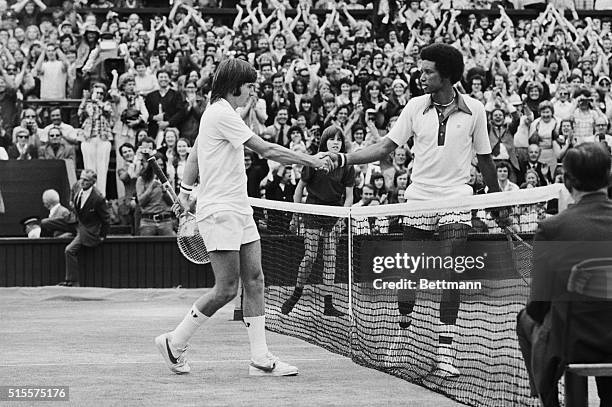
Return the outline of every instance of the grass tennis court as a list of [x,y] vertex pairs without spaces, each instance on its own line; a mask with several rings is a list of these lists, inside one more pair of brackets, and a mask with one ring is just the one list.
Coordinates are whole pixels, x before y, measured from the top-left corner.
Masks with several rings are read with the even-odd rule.
[[[16,385],[70,386],[70,402],[48,402],[43,405],[100,406],[168,406],[172,405],[225,406],[385,406],[389,405],[450,407],[461,405],[441,395],[387,374],[357,365],[350,360],[298,339],[269,332],[268,343],[272,351],[300,368],[300,376],[285,378],[254,378],[248,376],[249,347],[246,331],[240,322],[231,321],[233,306],[229,305],[221,310],[194,336],[189,359],[192,366],[192,374],[177,376],[169,372],[153,344],[155,335],[172,329],[193,302],[205,289],[192,290],[172,289],[118,289],[43,287],[39,288],[0,288],[0,331],[4,340],[0,352],[0,385]],[[39,403],[17,402],[12,403],[0,402],[0,405],[26,406]]]

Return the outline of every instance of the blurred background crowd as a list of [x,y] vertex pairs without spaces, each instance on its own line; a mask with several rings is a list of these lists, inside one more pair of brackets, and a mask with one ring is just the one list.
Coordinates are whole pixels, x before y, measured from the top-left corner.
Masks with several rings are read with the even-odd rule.
[[[105,1],[0,0],[0,160],[65,159],[75,175],[85,168],[97,172],[96,188],[109,200],[113,223],[128,226],[131,234],[174,234],[174,221],[159,182],[145,159],[154,155],[176,189],[180,182],[185,162],[198,133],[199,120],[207,104],[214,69],[223,58],[241,58],[253,64],[259,72],[258,96],[238,111],[253,132],[267,140],[301,152],[317,153],[322,130],[333,124],[344,131],[344,150],[351,152],[378,141],[385,136],[410,98],[424,94],[420,86],[419,49],[434,42],[450,43],[462,51],[467,69],[457,88],[484,103],[488,116],[489,136],[503,191],[534,187],[563,181],[562,158],[576,143],[595,142],[611,147],[610,122],[612,115],[610,63],[612,56],[612,12],[598,11],[612,9],[612,0],[496,0],[408,1],[384,0],[239,0],[174,0],[171,4],[142,0]],[[412,155],[410,145],[400,146],[386,161],[356,167],[354,202],[359,205],[399,203],[410,180]],[[249,196],[290,201],[301,172],[300,166],[285,167],[246,151]],[[483,193],[483,181],[474,165],[471,182],[475,193]],[[544,205],[535,209],[539,218],[556,210]]]

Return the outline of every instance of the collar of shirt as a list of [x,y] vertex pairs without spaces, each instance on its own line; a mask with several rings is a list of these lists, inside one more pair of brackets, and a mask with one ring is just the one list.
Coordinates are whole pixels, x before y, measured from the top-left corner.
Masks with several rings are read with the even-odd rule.
[[90,188],[86,190],[82,190],[80,200],[80,208],[84,208],[82,207],[86,204],[85,203],[91,194],[93,189],[93,187],[90,187]]
[[[467,105],[464,100],[461,94],[455,89],[453,89],[455,94],[455,100],[453,104],[451,109],[443,116],[447,117],[454,112],[458,110],[470,115],[472,115],[472,112]],[[423,114],[424,115],[430,111],[431,109],[435,109],[435,105],[432,97],[430,94],[430,102],[428,106],[424,109]]]

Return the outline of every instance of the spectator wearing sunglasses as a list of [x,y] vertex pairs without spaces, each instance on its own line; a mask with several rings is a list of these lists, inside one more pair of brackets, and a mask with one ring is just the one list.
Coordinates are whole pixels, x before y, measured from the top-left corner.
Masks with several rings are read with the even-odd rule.
[[13,129],[13,140],[14,144],[8,147],[7,154],[8,152],[9,159],[20,160],[25,160],[38,159],[38,151],[35,145],[30,143],[29,142],[30,135],[28,129],[18,126]]
[[51,127],[48,132],[48,142],[45,146],[40,148],[39,153],[39,159],[57,160],[61,159],[66,160],[71,160],[74,164],[75,158],[75,153],[74,149],[71,145],[61,142],[64,138],[62,130],[58,127]]
[[553,108],[556,113],[556,117],[560,120],[569,120],[572,116],[575,107],[570,99],[570,88],[566,85],[562,85],[558,87],[555,98],[553,100]]

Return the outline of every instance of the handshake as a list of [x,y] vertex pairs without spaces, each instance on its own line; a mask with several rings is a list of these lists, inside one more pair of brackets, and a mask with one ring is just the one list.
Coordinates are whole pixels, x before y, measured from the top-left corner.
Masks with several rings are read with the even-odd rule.
[[339,167],[346,165],[346,155],[341,153],[327,152],[320,152],[311,157],[310,163],[308,165],[318,170],[322,170],[328,173]]

